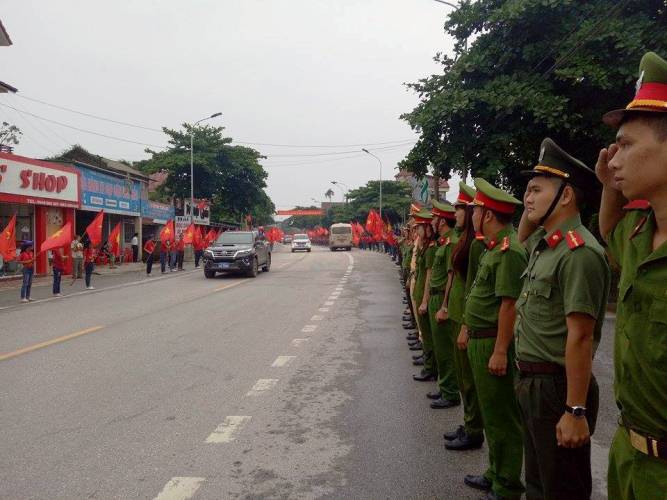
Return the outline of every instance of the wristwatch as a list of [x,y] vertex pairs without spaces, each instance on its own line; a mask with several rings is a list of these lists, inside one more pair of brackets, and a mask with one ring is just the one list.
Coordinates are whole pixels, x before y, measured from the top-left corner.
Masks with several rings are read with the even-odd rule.
[[572,407],[568,405],[567,404],[565,408],[568,413],[572,414],[575,418],[581,418],[585,417],[586,413],[586,407],[580,406],[574,406]]

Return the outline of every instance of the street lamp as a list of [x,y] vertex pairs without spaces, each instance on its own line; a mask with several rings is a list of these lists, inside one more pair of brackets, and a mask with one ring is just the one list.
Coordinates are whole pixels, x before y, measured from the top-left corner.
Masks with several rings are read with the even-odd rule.
[[380,185],[379,190],[379,214],[382,221],[382,163],[379,157],[372,153],[368,150],[362,147],[362,151],[368,154],[373,157],[378,161],[380,169],[379,176]]
[[[347,193],[349,189],[347,185],[341,182],[337,181],[333,180],[335,181],[331,181],[331,183],[341,189],[341,191],[344,197],[345,202],[347,202]],[[345,189],[344,189],[340,186],[344,186]]]
[[199,120],[192,125],[190,133],[190,160],[191,194],[191,207],[190,205],[191,216],[190,220],[192,224],[194,221],[194,182],[193,159],[193,146],[194,128],[200,123],[206,120],[221,116],[222,112],[218,112]]
[[434,1],[447,5],[456,9],[460,8],[459,7],[459,6],[450,2],[442,0],[434,0]]

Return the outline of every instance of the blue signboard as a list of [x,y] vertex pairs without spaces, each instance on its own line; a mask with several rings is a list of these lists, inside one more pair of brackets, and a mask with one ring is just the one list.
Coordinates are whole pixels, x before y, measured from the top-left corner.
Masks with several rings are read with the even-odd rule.
[[142,199],[141,210],[142,217],[150,218],[157,223],[165,223],[169,220],[175,218],[175,210],[173,206],[144,199]]
[[94,210],[104,209],[104,212],[139,216],[141,212],[141,186],[139,181],[114,177],[109,175],[77,166],[81,174],[81,204],[83,209]]

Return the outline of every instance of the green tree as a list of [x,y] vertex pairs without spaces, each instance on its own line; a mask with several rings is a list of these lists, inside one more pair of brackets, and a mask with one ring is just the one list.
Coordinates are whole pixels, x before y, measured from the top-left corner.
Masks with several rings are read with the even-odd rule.
[[193,167],[194,173],[194,197],[210,199],[212,204],[211,211],[214,219],[238,221],[247,214],[253,215],[255,221],[262,224],[271,222],[274,209],[273,204],[265,192],[267,173],[259,162],[263,157],[259,152],[249,147],[232,145],[232,138],[222,136],[224,127],[194,126],[184,123],[181,130],[175,130],[164,127],[163,130],[169,138],[169,147],[164,151],[145,150],[152,155],[150,159],[140,162],[137,167],[148,173],[167,171],[168,177],[159,189],[162,194],[179,198],[190,198],[190,134],[193,133],[194,155]]
[[[409,209],[412,191],[409,185],[405,182],[389,181],[382,181],[382,189],[383,203],[382,210],[383,218],[394,224],[402,222]],[[366,220],[368,214],[371,209],[379,210],[379,193],[380,181],[369,181],[366,185],[349,191],[348,194],[348,203],[349,207],[346,215],[350,216],[348,220],[356,220],[363,224]]]
[[324,195],[331,203],[331,200],[335,194],[333,190],[330,187],[324,194]]
[[[288,229],[297,229],[301,230],[312,229],[317,226],[322,225],[323,216],[317,215],[313,216],[295,215],[296,216],[291,216],[282,223],[283,227]],[[314,210],[318,209],[315,205],[309,206],[299,206],[295,207],[295,210]]]
[[19,144],[22,133],[20,129],[16,126],[4,121],[0,124],[0,150],[5,149],[11,149],[15,145]]
[[452,172],[486,177],[520,195],[525,181],[519,177],[519,171],[534,166],[542,139],[548,135],[570,152],[592,166],[601,147],[609,143],[614,133],[600,122],[603,112],[625,105],[631,99],[640,57],[650,49],[667,56],[667,8],[664,0],[592,0],[585,2],[574,0],[463,0],[445,23],[445,32],[456,40],[454,58],[439,53],[435,58],[442,66],[442,72],[409,85],[421,99],[415,110],[402,116],[420,135],[419,140],[400,165],[418,176],[424,175],[430,167],[440,176],[448,178]]

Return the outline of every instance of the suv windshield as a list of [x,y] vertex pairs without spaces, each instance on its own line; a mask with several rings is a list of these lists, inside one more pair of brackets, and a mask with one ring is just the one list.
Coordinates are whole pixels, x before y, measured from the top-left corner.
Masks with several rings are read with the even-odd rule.
[[222,245],[245,244],[251,245],[253,242],[253,234],[248,232],[223,232],[217,240],[215,244]]
[[296,234],[294,237],[295,240],[307,240],[309,239],[307,235],[305,234]]

